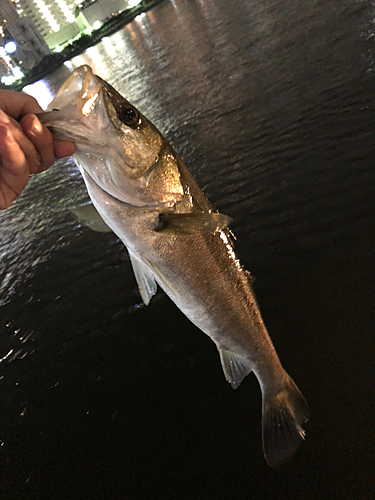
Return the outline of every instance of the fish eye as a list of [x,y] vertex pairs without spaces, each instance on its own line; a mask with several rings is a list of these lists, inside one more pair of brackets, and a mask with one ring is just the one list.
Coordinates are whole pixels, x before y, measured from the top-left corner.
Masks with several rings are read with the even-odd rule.
[[118,107],[117,112],[118,117],[122,123],[123,123],[128,126],[133,127],[139,124],[139,114],[137,110],[135,108],[128,104],[123,103]]

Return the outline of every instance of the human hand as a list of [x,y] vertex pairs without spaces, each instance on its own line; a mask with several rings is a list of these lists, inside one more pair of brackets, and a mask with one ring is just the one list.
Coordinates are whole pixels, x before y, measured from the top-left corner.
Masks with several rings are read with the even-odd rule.
[[75,145],[69,141],[54,141],[51,134],[45,126],[41,124],[35,113],[44,112],[35,99],[27,94],[5,90],[0,90],[0,209],[6,209],[21,193],[26,186],[31,175],[45,171],[59,158],[71,155],[75,152]]

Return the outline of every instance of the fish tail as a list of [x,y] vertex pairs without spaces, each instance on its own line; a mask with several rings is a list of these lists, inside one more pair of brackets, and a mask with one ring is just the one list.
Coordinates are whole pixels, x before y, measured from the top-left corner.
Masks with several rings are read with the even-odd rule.
[[307,403],[299,390],[291,378],[286,374],[285,386],[277,393],[265,390],[263,396],[262,431],[263,450],[266,461],[270,467],[277,467],[290,458],[304,441],[305,432],[301,425],[308,421],[310,412]]

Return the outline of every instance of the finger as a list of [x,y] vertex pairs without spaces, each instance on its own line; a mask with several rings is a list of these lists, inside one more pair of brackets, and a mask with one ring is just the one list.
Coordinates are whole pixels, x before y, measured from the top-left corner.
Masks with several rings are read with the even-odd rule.
[[21,125],[14,119],[8,116],[6,121],[4,121],[14,139],[17,143],[20,149],[22,150],[25,157],[31,174],[37,173],[40,166],[40,158],[39,154],[30,139],[26,135],[23,130]]
[[12,134],[7,124],[0,123],[0,147],[1,167],[2,173],[6,172],[16,176],[16,175],[29,174],[28,163],[22,150]]
[[20,116],[33,113],[39,113],[43,111],[35,98],[25,93],[21,92],[17,92],[6,90],[0,90],[0,106],[3,111],[10,116],[16,119]]
[[39,154],[34,146],[32,142],[25,134],[22,129],[20,131],[18,128],[14,129],[11,127],[10,129],[16,142],[17,142],[24,155],[26,159],[30,174],[38,173],[41,163],[41,158]]
[[48,129],[40,123],[39,119],[34,115],[26,115],[20,121],[23,130],[34,146],[39,156],[40,163],[37,167],[37,171],[32,173],[44,171],[52,165],[56,160],[52,136]]
[[0,209],[7,209],[13,201],[18,197],[27,184],[29,177],[29,172],[26,159],[22,151],[13,137],[6,124],[0,123]]
[[55,157],[58,158],[62,158],[68,156],[70,156],[75,153],[76,149],[76,147],[74,143],[70,141],[62,141],[58,140],[60,141],[54,141],[54,147]]

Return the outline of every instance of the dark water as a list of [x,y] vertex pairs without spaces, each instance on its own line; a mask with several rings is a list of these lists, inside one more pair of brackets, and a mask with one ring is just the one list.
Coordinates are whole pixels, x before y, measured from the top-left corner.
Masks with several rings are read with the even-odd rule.
[[[305,445],[290,463],[277,472],[268,468],[262,456],[260,428],[260,393],[255,377],[249,376],[236,392],[225,382],[214,343],[194,327],[160,291],[148,308],[142,307],[125,249],[113,234],[98,234],[79,224],[68,209],[88,197],[73,163],[64,161],[32,181],[26,193],[7,211],[0,214],[1,293],[0,324],[0,499],[371,499],[374,491],[373,335],[374,325],[374,242],[375,124],[374,6],[368,1],[310,0],[306,2],[267,0],[241,1],[177,0],[164,2],[71,62],[70,68],[86,63],[123,93],[165,133],[216,207],[233,218],[237,253],[256,278],[254,285],[265,320],[283,363],[309,401],[312,411]],[[64,66],[48,79],[28,89],[45,105],[71,70]]]

